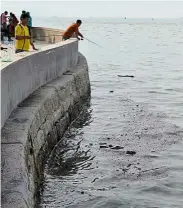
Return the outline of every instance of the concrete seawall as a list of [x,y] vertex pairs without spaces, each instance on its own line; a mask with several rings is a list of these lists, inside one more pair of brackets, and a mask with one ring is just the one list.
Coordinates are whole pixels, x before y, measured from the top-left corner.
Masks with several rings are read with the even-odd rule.
[[61,42],[62,40],[62,35],[64,31],[60,29],[47,28],[39,27],[33,27],[32,30],[32,35],[34,38],[35,36],[37,40],[39,40],[44,41],[48,43],[54,43]]
[[1,113],[1,127],[2,127],[14,108],[33,92],[41,86],[45,84],[63,74],[66,70],[75,66],[78,60],[78,42],[75,40],[68,40],[70,41],[58,43],[47,47],[40,52],[34,53],[27,53],[27,56],[16,61],[1,70],[1,85],[2,87],[1,91],[2,101],[1,106],[2,104]]
[[83,55],[78,52],[78,42],[73,40],[62,43],[54,44],[51,48],[28,56],[13,63],[2,69],[2,120],[1,118],[3,128],[1,130],[2,142],[2,208],[31,208],[35,206],[35,203],[37,191],[43,178],[43,169],[45,161],[56,143],[61,139],[65,131],[73,120],[78,116],[82,108],[83,103],[87,100],[90,95],[90,87],[87,62]]

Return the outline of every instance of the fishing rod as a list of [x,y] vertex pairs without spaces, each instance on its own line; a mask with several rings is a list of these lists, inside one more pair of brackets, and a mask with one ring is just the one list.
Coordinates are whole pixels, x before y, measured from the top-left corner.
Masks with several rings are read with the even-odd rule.
[[[111,50],[106,48],[91,40],[85,37],[80,39],[83,40],[84,39],[91,43],[103,49],[106,49],[107,52],[110,52]],[[57,36],[62,37],[64,36],[62,35],[48,35],[46,36],[40,36],[36,37],[38,36],[33,36],[33,38],[40,38],[53,37],[51,36],[55,37],[59,37]],[[116,53],[113,55],[118,55],[123,51],[120,51]]]
[[[111,52],[111,50],[100,45],[90,40],[91,39],[83,38],[85,39],[91,43],[92,43],[103,49],[104,49],[108,52]],[[118,55],[123,51],[120,51],[116,53],[111,53],[114,55]]]
[[84,39],[85,39],[90,42],[102,48],[104,48],[104,47],[92,41],[91,40],[84,37]]
[[[58,36],[63,37],[63,35],[49,35],[45,36],[32,36],[32,38],[40,38],[49,37],[54,36],[52,37]],[[100,48],[104,48],[104,47],[94,42],[89,39],[84,37],[84,39],[100,47]],[[81,40],[83,40],[82,38]]]

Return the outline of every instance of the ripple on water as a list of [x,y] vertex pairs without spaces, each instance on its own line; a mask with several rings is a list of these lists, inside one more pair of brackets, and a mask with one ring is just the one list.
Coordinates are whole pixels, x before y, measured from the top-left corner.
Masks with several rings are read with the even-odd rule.
[[[138,202],[139,198],[136,202],[124,198],[127,189],[132,198],[146,192],[147,198],[149,193],[154,194],[156,193],[162,196],[166,196],[164,192],[171,194],[171,189],[163,185],[152,186],[152,183],[166,179],[169,175],[169,168],[162,163],[153,164],[155,160],[160,160],[161,156],[158,152],[162,151],[169,145],[180,139],[180,136],[183,132],[176,126],[162,122],[160,114],[149,113],[147,109],[127,98],[122,98],[123,102],[118,105],[106,104],[118,110],[118,114],[125,114],[125,117],[116,117],[116,122],[111,123],[108,127],[108,132],[106,128],[107,119],[105,125],[100,125],[96,120],[102,121],[100,115],[97,114],[95,119],[88,125],[85,124],[91,119],[91,114],[95,109],[92,110],[86,106],[81,115],[72,125],[63,138],[56,146],[49,159],[45,171],[45,185],[43,194],[42,207],[46,204],[49,208],[53,206],[70,207],[115,206],[120,206],[129,204],[131,206],[135,205],[145,207],[144,203]],[[100,134],[95,137],[93,132],[100,128],[104,129],[107,135]],[[125,153],[130,150],[135,152],[135,155],[129,155]],[[113,199],[117,192],[121,200]],[[179,189],[171,197],[179,196]],[[114,135],[110,134],[113,128],[115,128]],[[160,199],[158,203],[165,207]],[[96,200],[95,196],[100,196],[101,198]],[[108,202],[106,202],[106,193],[108,196]],[[102,113],[106,115],[106,109]],[[120,122],[121,126],[116,127]],[[134,192],[137,187],[138,191]],[[63,197],[61,201],[60,195]]]
[[[132,208],[182,208],[183,202],[182,196],[183,192],[183,168],[182,164],[183,158],[183,133],[181,127],[183,127],[182,96],[183,91],[182,72],[183,61],[182,44],[177,44],[181,41],[182,25],[160,23],[156,24],[110,24],[110,30],[106,39],[105,37],[106,31],[102,28],[103,23],[90,23],[85,30],[91,35],[91,39],[111,49],[110,53],[106,52],[89,43],[80,44],[80,49],[87,57],[89,64],[92,89],[92,96],[90,105],[85,107],[80,117],[74,123],[54,149],[46,165],[45,172],[44,190],[41,200],[41,207],[94,208]],[[110,36],[110,31],[125,31],[121,36]],[[103,37],[99,39],[92,31],[96,28]],[[118,75],[134,75],[134,79],[118,77]],[[130,155],[126,152],[134,150],[135,154]],[[163,113],[155,113],[159,110]],[[178,126],[171,124],[176,122]],[[175,31],[179,32],[176,37]],[[104,24],[107,29],[107,23]]]

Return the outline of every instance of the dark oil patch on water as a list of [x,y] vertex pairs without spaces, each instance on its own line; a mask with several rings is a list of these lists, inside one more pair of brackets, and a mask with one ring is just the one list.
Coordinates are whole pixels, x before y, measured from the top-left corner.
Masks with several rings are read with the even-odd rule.
[[[115,108],[119,113],[119,117],[107,122],[113,122],[109,125],[102,125],[103,117],[96,117],[89,104],[85,106],[80,116],[72,125],[65,134],[61,141],[55,147],[46,165],[45,172],[44,191],[42,197],[41,207],[68,207],[89,208],[95,207],[99,208],[124,207],[176,207],[175,205],[180,208],[181,198],[176,203],[164,201],[164,197],[169,197],[169,195],[179,196],[183,190],[176,194],[174,190],[162,184],[162,180],[167,183],[170,167],[159,162],[153,162],[161,157],[160,152],[167,149],[168,146],[179,141],[183,135],[182,130],[178,127],[162,121],[160,114],[149,113],[144,107],[128,99],[124,100]],[[111,129],[115,128],[115,122],[120,124],[116,130],[116,134],[111,133]],[[152,197],[158,197],[155,202]],[[97,124],[100,119],[101,125]],[[107,131],[105,130],[106,126],[108,126]],[[98,135],[99,128],[101,131]]]

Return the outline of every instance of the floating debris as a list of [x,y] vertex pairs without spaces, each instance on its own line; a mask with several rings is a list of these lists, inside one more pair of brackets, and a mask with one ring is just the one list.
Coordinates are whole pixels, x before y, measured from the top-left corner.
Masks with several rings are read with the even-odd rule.
[[136,151],[126,151],[126,154],[133,155],[137,154],[136,153]]
[[118,75],[118,77],[127,77],[134,78],[134,76],[132,75]]
[[106,142],[102,142],[98,144],[100,145],[103,146],[101,145],[106,145],[107,143]]
[[94,183],[97,179],[100,179],[96,177],[97,178],[93,178],[95,179],[90,183]]
[[108,148],[108,146],[102,145],[100,145],[100,148]]
[[125,174],[129,169],[124,168],[122,169]]
[[117,150],[124,149],[124,147],[120,146],[116,146],[111,148],[111,149]]
[[105,191],[107,189],[103,188],[100,188],[96,190],[100,191]]

